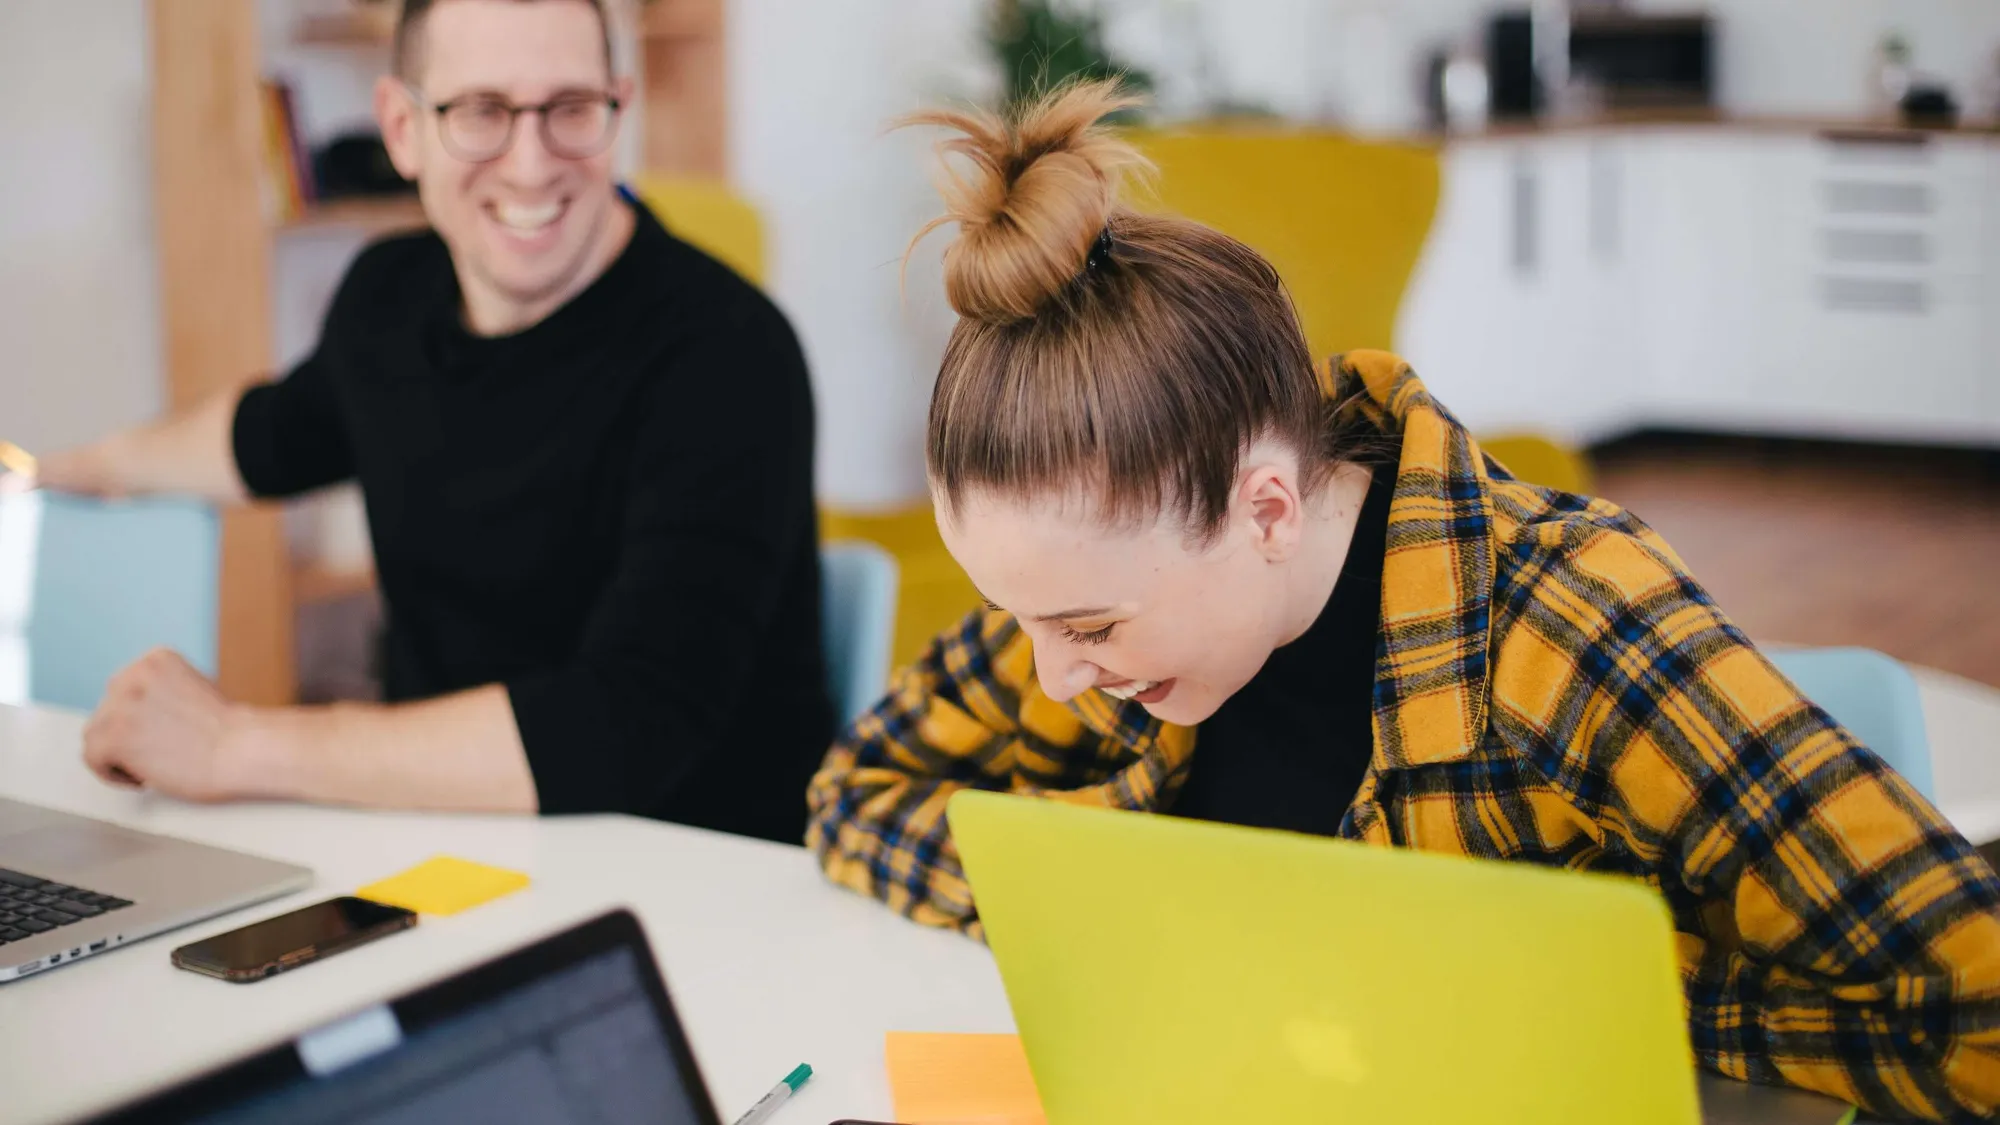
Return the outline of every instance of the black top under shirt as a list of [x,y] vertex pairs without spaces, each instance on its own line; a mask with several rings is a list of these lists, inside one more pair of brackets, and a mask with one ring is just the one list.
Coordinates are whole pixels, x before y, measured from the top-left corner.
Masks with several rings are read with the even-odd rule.
[[1381,589],[1389,509],[1396,477],[1394,462],[1376,467],[1340,574],[1324,610],[1302,636],[1273,652],[1259,672],[1199,727],[1189,774],[1170,811],[1176,816],[1334,836],[1361,783],[1373,752],[1373,693],[1380,626]]
[[632,241],[599,279],[543,321],[508,337],[477,338],[463,328],[458,283],[446,245],[433,233],[380,241],[358,256],[333,301],[316,351],[283,380],[249,390],[237,409],[232,443],[243,480],[258,496],[289,496],[351,478],[361,483],[387,612],[385,687],[390,701],[419,699],[498,682],[506,687],[545,813],[623,811],[796,843],[806,826],[805,790],[835,728],[824,677],[813,466],[814,410],[803,354],[784,316],[750,283],[669,233],[638,205]]

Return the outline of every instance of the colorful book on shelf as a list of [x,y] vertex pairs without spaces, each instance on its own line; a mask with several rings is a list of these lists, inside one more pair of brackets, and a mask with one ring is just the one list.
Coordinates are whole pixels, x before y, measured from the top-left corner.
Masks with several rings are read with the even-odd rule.
[[286,140],[281,97],[276,83],[267,81],[260,84],[259,95],[260,120],[264,145],[264,188],[265,212],[272,221],[282,223],[294,220],[303,211],[295,185],[296,171],[290,159]]
[[265,153],[266,210],[274,222],[282,223],[294,221],[304,213],[307,199],[300,173],[300,164],[295,154],[297,142],[289,108],[290,97],[285,83],[267,79],[260,84],[260,107]]
[[278,83],[286,137],[299,197],[308,207],[319,202],[319,195],[310,152],[304,141],[297,111],[293,87],[288,83]]

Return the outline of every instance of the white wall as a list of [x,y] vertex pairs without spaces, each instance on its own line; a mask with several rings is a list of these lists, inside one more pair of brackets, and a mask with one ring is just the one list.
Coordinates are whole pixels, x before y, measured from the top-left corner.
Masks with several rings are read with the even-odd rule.
[[163,382],[149,156],[148,53],[144,0],[5,0],[0,6],[0,226],[0,434],[32,449],[60,447],[151,416],[160,406]]
[[[1874,53],[1883,36],[1895,30],[1910,38],[1916,70],[1946,80],[1974,116],[1991,117],[1999,91],[1993,87],[2000,65],[2000,3],[1987,0],[1717,0],[1711,6],[1718,19],[1718,82],[1725,107],[1748,113],[1848,116],[1871,111],[1870,78]],[[1673,9],[1665,0],[1649,0],[1640,7]]]
[[771,290],[802,336],[815,379],[820,420],[819,485],[823,497],[846,507],[879,507],[923,496],[921,448],[925,404],[951,318],[943,304],[935,264],[940,242],[912,259],[906,296],[899,291],[899,265],[907,240],[939,208],[928,178],[927,138],[914,133],[885,134],[889,120],[927,104],[982,95],[993,87],[977,44],[977,0],[843,0],[841,4],[799,3],[795,0],[732,0],[730,8],[730,161],[739,188],[758,206],[767,227]]

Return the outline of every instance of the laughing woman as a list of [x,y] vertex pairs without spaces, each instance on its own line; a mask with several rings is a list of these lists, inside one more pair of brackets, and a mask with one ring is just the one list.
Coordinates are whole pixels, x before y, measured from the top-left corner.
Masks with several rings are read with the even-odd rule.
[[950,795],[968,786],[1313,833],[1378,844],[1626,874],[1658,888],[1675,916],[1693,1044],[1702,1064],[1736,1078],[1817,1088],[1886,1114],[1983,1120],[2000,1106],[2000,881],[1921,796],[1772,668],[1648,527],[1616,506],[1512,480],[1394,355],[1355,352],[1316,369],[1278,276],[1253,250],[1205,226],[1120,205],[1120,179],[1142,160],[1099,121],[1128,102],[1107,84],[1060,91],[1013,121],[945,112],[920,118],[953,129],[959,172],[947,184],[946,295],[958,314],[929,409],[928,473],[941,534],[991,604],[940,639],[834,747],[812,786],[810,841],[830,876],[921,922],[979,932],[943,810]]

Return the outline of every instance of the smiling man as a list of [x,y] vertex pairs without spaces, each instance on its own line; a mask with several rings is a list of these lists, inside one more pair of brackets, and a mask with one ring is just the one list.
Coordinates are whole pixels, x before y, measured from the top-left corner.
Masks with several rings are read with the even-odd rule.
[[813,409],[803,358],[786,320],[753,286],[680,241],[614,187],[611,150],[631,85],[614,75],[602,0],[406,0],[396,40],[396,74],[380,81],[374,105],[391,158],[418,187],[434,232],[380,242],[358,257],[334,300],[316,351],[285,379],[226,394],[175,418],[42,461],[44,486],[97,494],[173,491],[226,500],[287,496],[357,478],[365,497],[389,623],[384,647],[387,704],[265,710],[231,703],[176,654],[156,652],[115,679],[86,736],[85,758],[101,777],[199,800],[269,797],[388,806],[556,812],[621,810],[795,843],[805,826],[804,788],[833,730],[822,667],[812,463]]

